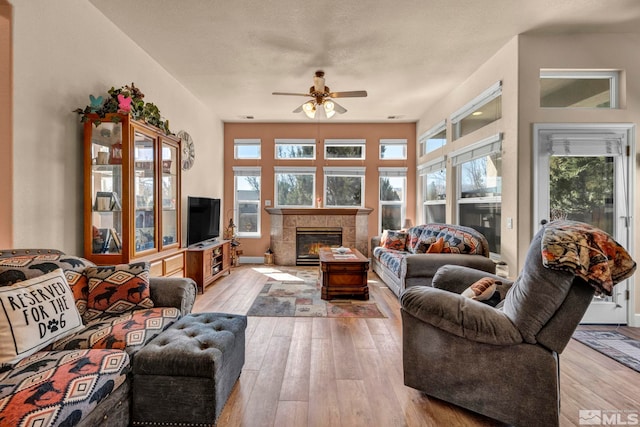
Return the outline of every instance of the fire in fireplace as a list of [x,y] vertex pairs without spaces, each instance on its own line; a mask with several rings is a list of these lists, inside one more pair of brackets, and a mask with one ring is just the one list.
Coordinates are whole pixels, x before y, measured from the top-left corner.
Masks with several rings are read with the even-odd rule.
[[325,247],[340,247],[342,244],[342,227],[296,227],[296,265],[319,265],[319,249]]

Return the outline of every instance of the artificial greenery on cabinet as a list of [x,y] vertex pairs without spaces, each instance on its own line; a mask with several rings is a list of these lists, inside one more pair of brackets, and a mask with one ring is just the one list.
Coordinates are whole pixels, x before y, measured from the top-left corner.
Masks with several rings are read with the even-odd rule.
[[[83,108],[78,108],[73,111],[81,115],[81,122],[86,122],[90,120],[97,126],[100,124],[107,114],[111,113],[130,114],[132,119],[143,121],[162,130],[166,134],[171,136],[172,133],[169,128],[169,121],[162,118],[161,113],[155,104],[143,101],[144,95],[132,82],[131,85],[126,85],[117,89],[113,87],[109,89],[107,97],[90,95],[90,104]],[[91,115],[97,115],[97,118]]]

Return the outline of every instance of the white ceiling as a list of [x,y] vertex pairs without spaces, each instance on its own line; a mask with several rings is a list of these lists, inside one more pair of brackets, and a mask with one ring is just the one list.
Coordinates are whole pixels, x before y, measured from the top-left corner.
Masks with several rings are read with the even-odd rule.
[[224,121],[245,121],[244,116],[253,116],[255,121],[293,122],[309,120],[301,113],[291,113],[307,98],[290,96],[272,96],[273,91],[306,93],[311,85],[314,72],[320,69],[325,71],[326,84],[334,91],[368,90],[368,98],[345,98],[337,101],[349,112],[334,117],[330,121],[357,122],[387,121],[389,116],[398,116],[400,121],[416,121],[426,109],[473,73],[476,69],[515,35],[528,32],[640,32],[640,0],[325,0],[321,1],[289,0],[90,0],[95,6]]

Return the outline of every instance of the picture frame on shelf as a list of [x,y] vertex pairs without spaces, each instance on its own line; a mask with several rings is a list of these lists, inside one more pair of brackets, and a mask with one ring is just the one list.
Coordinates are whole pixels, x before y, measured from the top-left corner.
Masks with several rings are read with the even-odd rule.
[[93,207],[94,211],[102,212],[115,211],[120,211],[122,208],[120,200],[117,193],[113,192],[97,191],[95,201]]
[[118,211],[122,210],[122,206],[118,195],[116,192],[112,192],[112,202],[113,202],[112,206],[112,210],[114,210]]

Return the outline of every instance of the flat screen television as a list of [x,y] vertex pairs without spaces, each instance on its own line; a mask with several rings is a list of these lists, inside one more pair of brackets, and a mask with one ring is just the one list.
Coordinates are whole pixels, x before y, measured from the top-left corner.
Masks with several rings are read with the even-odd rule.
[[220,236],[220,199],[213,198],[188,196],[187,219],[187,246],[198,244],[215,239]]

